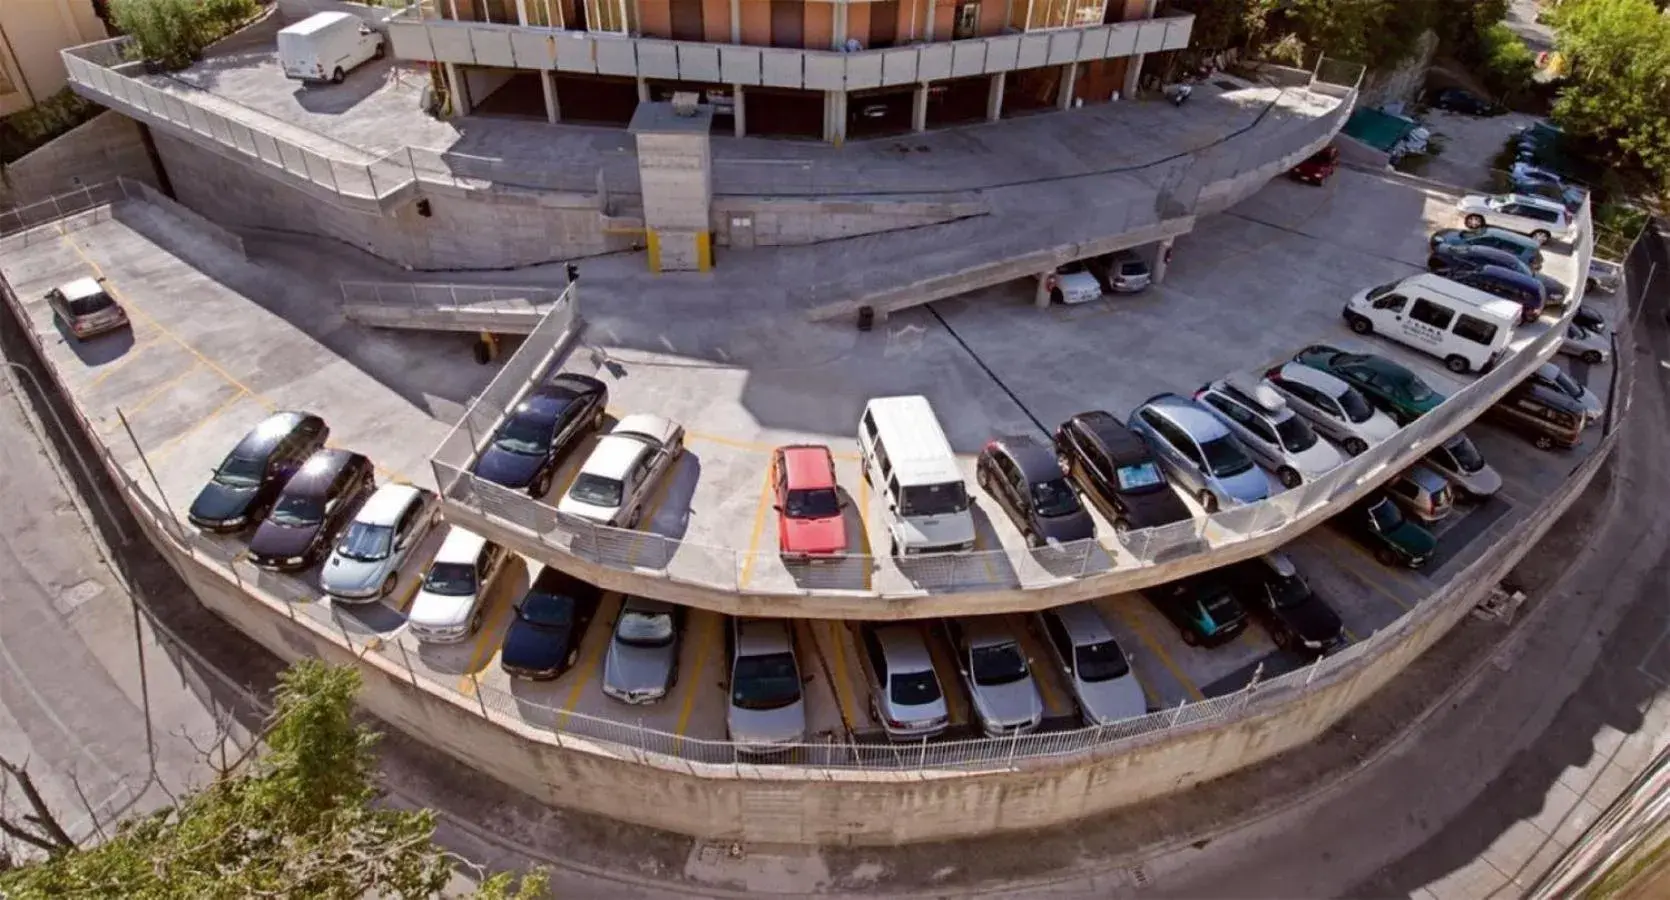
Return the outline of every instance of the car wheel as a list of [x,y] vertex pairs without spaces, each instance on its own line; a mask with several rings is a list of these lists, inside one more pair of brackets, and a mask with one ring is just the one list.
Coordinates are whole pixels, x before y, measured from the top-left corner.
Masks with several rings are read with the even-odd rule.
[[1284,629],[1273,629],[1271,633],[1273,641],[1279,649],[1291,653],[1294,649],[1294,642],[1290,634]]
[[1191,647],[1198,646],[1200,641],[1199,636],[1195,634],[1192,630],[1184,629],[1179,632],[1182,639],[1185,644]]
[[1367,335],[1372,333],[1373,329],[1372,323],[1365,317],[1353,314],[1347,317],[1347,323],[1350,329],[1355,333],[1361,335]]
[[1378,562],[1389,567],[1396,567],[1399,562],[1397,554],[1389,548],[1385,547],[1377,548],[1374,555]]
[[578,660],[578,647],[570,650],[566,658],[565,666],[572,668]]
[[1427,266],[1429,271],[1442,276],[1448,274],[1448,266],[1441,261],[1438,257],[1433,256],[1428,259]]
[[990,476],[986,469],[977,469],[977,482],[980,488],[987,493],[991,493],[990,480]]
[[332,73],[330,80],[332,84],[341,84],[345,78],[345,71],[340,67],[336,67]]
[[1365,441],[1359,438],[1351,438],[1344,442],[1344,447],[1349,454],[1353,456],[1361,455],[1369,448]]
[[1551,239],[1551,235],[1548,231],[1539,229],[1531,233],[1530,237],[1540,245],[1548,243]]
[[1470,365],[1466,359],[1459,355],[1450,355],[1445,360],[1446,368],[1452,372],[1458,374],[1466,374],[1470,369]]
[[535,499],[541,499],[545,497],[550,490],[553,476],[551,472],[547,471],[538,478],[535,482],[532,489],[531,496]]
[[1475,214],[1469,214],[1464,219],[1464,223],[1465,227],[1471,230],[1480,228],[1485,225],[1485,220],[1481,215]]
[[1197,499],[1204,512],[1210,514],[1218,512],[1219,504],[1217,498],[1211,491],[1202,489],[1197,495]]
[[385,577],[380,590],[380,595],[385,597],[392,593],[398,582],[398,573],[390,573]]
[[1052,304],[1061,305],[1065,302],[1063,292],[1058,288],[1050,288],[1050,299]]
[[1603,361],[1602,354],[1594,350],[1586,350],[1581,357],[1582,361],[1590,365],[1598,365]]
[[380,42],[375,49],[373,57],[375,59],[382,60],[386,55],[386,45]]
[[1303,480],[1301,475],[1295,470],[1289,467],[1281,467],[1277,473],[1278,479],[1284,487],[1291,489],[1299,486]]
[[1553,449],[1554,443],[1552,439],[1545,435],[1540,435],[1534,439],[1534,445],[1537,449],[1547,451]]

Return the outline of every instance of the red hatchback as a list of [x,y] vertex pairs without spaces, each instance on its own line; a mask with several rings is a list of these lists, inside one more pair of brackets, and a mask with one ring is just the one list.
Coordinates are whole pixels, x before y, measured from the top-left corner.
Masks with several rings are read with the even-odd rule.
[[847,549],[846,531],[842,511],[844,505],[837,490],[833,459],[828,448],[820,445],[793,445],[777,448],[773,455],[772,483],[778,520],[780,553],[786,561],[818,561],[844,555]]
[[1292,168],[1289,175],[1296,180],[1320,186],[1333,174],[1339,164],[1339,151],[1334,145],[1328,145]]

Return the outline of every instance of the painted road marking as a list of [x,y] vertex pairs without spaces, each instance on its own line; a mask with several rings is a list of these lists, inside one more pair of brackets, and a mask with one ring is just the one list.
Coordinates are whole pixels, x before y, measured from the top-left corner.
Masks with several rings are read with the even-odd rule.
[[1065,715],[1071,712],[1071,707],[1064,704],[1056,689],[1053,679],[1057,672],[1053,665],[1053,658],[1044,654],[1044,648],[1040,646],[1037,637],[1020,617],[1012,615],[1007,618],[1020,640],[1047,711],[1052,715]]
[[94,375],[84,387],[89,391],[96,388],[119,371],[127,364],[140,355],[143,350],[160,341],[164,336],[159,330],[147,335],[143,341],[136,341],[122,357],[112,361]]
[[196,433],[201,428],[218,417],[242,399],[249,396],[243,389],[235,389],[233,395],[216,408],[207,416],[199,419],[186,430],[175,436],[147,455],[152,463],[159,462],[184,443],[185,439]]
[[746,589],[748,585],[759,542],[765,525],[766,511],[770,504],[773,475],[772,467],[767,465],[760,491],[753,520],[746,554],[743,559],[739,577],[739,588]]
[[475,693],[477,673],[485,666],[486,658],[496,651],[507,618],[506,613],[513,613],[514,604],[509,601],[500,605],[493,605],[474,641],[468,665],[458,684],[458,691],[468,697]]
[[[593,672],[599,668],[604,655],[603,650],[610,641],[594,639],[590,648],[575,667],[576,676],[564,704],[564,714],[559,722],[566,722],[568,715],[574,708],[591,679]],[[593,620],[594,622],[607,616],[611,621],[622,598],[618,592],[610,591],[603,596]],[[586,635],[582,634],[579,639],[584,642]]]
[[[691,670],[684,678],[684,696],[674,732],[682,738],[686,733],[710,648],[723,637],[710,625],[699,630],[700,637],[696,642],[695,657]],[[716,621],[721,628],[726,624],[724,616],[703,610],[692,610],[692,618],[698,618],[703,622]]]
[[1386,572],[1368,570],[1359,559],[1359,554],[1364,552],[1351,543],[1331,538],[1321,542],[1327,556],[1354,574],[1374,591],[1389,599],[1402,610],[1407,611],[1412,608],[1410,604],[1394,593],[1382,582]]
[[847,664],[847,645],[842,634],[847,628],[844,622],[821,620],[817,623],[823,625],[830,636],[833,652],[832,662],[835,672],[835,691],[844,721],[850,732],[859,728],[856,696],[867,693],[867,686],[859,680],[851,678]]
[[153,388],[138,400],[134,405],[122,411],[130,420],[168,392],[179,383],[197,372],[200,365],[194,362],[190,367]]
[[1125,609],[1124,604],[1112,603],[1116,613],[1135,633],[1144,644],[1160,661],[1191,698],[1197,702],[1205,700],[1203,694],[1192,680],[1185,675],[1181,668],[1164,648],[1153,636],[1142,621],[1140,616]]
[[964,695],[960,689],[961,682],[960,673],[954,659],[947,657],[947,646],[939,635],[928,633],[929,629],[924,628],[923,636],[929,650],[930,658],[938,674],[942,693],[945,699],[950,723],[952,727],[959,727],[968,721]]

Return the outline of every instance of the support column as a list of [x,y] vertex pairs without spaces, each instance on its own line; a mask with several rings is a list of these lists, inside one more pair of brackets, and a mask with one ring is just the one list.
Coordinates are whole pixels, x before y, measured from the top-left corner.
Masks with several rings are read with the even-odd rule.
[[740,0],[729,0],[730,26],[730,44],[741,44],[741,15]]
[[[1145,54],[1136,54],[1129,58],[1121,96],[1125,99],[1132,99],[1136,97],[1139,86]],[[1146,0],[1141,18],[1145,20],[1154,18],[1157,0]]]
[[650,92],[646,77],[640,76],[637,79],[637,91],[638,101],[642,103],[650,101]]
[[744,92],[744,86],[740,84],[732,84],[734,132],[735,137],[741,138],[746,136],[746,106]]
[[824,107],[824,138],[826,142],[839,146],[844,144],[847,118],[847,96],[845,91],[826,91]]
[[1064,65],[1058,89],[1057,105],[1058,109],[1065,110],[1072,108],[1077,75],[1079,68],[1079,63],[1075,61]]
[[1036,277],[1036,283],[1034,303],[1037,309],[1048,309],[1051,305],[1052,298],[1049,283],[1053,271],[1039,273]]
[[639,104],[629,129],[635,140],[642,193],[649,268],[653,271],[708,271],[712,265],[711,220],[712,210],[710,130],[713,110],[707,105],[698,105],[693,115],[680,115],[669,102]]
[[472,107],[468,93],[468,85],[464,74],[456,63],[444,63],[444,72],[451,98],[452,113],[455,117],[468,114]]
[[927,114],[930,85],[925,82],[917,85],[913,96],[912,119],[912,130],[919,133],[927,131]]
[[1156,247],[1155,258],[1152,268],[1152,283],[1156,285],[1162,283],[1167,271],[1174,241],[1174,238],[1168,237],[1159,242]]
[[988,121],[995,122],[999,120],[1001,116],[1006,73],[999,72],[990,76],[986,113]]
[[848,3],[843,0],[833,4],[833,16],[831,42],[831,50],[843,50],[846,42],[848,30]]
[[540,74],[548,123],[555,124],[560,121],[560,110],[554,72],[542,70]]

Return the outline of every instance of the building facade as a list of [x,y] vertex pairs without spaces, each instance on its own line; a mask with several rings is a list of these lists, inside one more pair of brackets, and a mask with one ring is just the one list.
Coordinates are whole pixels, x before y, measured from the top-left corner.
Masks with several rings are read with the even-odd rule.
[[443,63],[452,110],[546,117],[550,121],[627,124],[637,103],[692,91],[712,107],[718,126],[738,134],[821,138],[828,141],[900,133],[1113,100],[1134,92],[1146,54],[1188,46],[1191,16],[1155,17],[1156,0],[628,0],[435,0],[397,15],[388,24],[395,54],[401,58]]
[[92,0],[5,0],[0,5],[0,117],[22,112],[63,89],[67,82],[67,75],[58,51],[108,37],[106,28],[95,12]]

